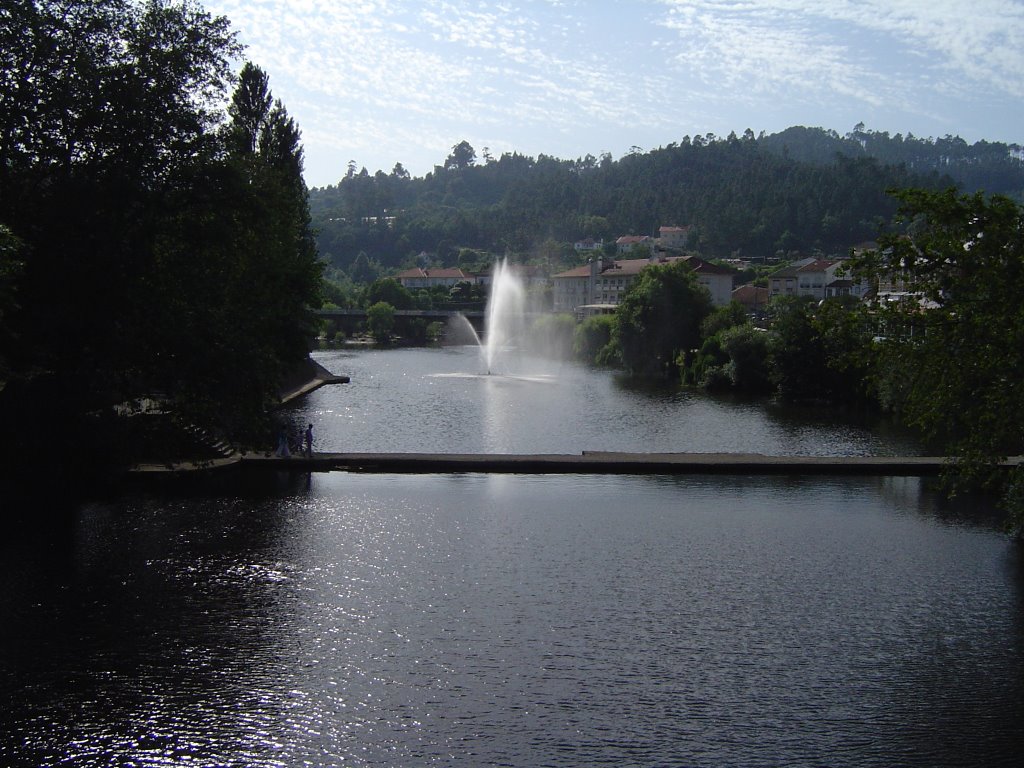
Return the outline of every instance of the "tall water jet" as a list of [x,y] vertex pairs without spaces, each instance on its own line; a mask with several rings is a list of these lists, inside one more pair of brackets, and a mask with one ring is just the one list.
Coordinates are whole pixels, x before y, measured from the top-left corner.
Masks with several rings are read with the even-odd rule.
[[525,290],[521,280],[512,270],[505,259],[495,265],[486,307],[484,335],[480,345],[485,369],[487,374],[495,373],[495,366],[501,352],[513,344],[523,340],[525,329],[525,315],[526,301]]

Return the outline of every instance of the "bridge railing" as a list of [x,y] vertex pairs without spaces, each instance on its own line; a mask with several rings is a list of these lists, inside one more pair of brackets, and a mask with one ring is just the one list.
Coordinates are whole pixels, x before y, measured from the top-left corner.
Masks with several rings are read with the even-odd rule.
[[[445,319],[461,315],[471,318],[482,318],[485,313],[481,310],[439,309],[396,309],[393,314],[397,317],[417,317]],[[321,309],[315,312],[322,317],[366,317],[368,312],[364,309],[338,308],[336,309]]]

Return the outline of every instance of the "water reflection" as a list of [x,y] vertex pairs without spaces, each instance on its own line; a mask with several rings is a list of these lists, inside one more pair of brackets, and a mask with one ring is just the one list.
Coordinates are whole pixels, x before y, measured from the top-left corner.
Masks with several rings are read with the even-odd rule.
[[319,449],[329,451],[439,452],[464,453],[578,453],[582,451],[717,452],[822,455],[883,455],[920,453],[920,448],[912,438],[896,430],[882,431],[879,424],[837,413],[808,415],[806,411],[780,408],[764,402],[713,397],[680,389],[642,385],[606,371],[594,371],[578,365],[524,357],[511,376],[479,376],[479,359],[473,348],[320,352],[318,360],[331,370],[351,376],[351,384],[322,389],[295,405],[290,413],[296,425],[311,421],[317,425]]
[[71,548],[4,551],[13,568],[30,572],[3,576],[4,613],[18,618],[18,631],[0,634],[0,696],[13,705],[0,708],[0,764],[9,765],[77,764],[390,765],[400,764],[899,765],[1016,764],[1023,697],[1020,553],[989,525],[988,513],[947,518],[937,513],[931,488],[916,480],[550,476],[369,476],[334,473],[268,498],[226,493],[208,498],[138,498],[82,508]]

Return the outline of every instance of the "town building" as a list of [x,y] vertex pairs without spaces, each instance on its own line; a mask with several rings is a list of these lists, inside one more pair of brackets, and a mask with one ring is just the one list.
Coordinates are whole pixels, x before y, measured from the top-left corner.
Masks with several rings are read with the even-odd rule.
[[782,296],[808,296],[818,300],[842,296],[851,296],[861,299],[866,297],[870,288],[868,282],[855,280],[842,273],[843,261],[807,258],[792,264],[776,272],[769,276],[769,289],[771,297]]
[[604,242],[603,239],[599,240],[595,240],[592,238],[586,238],[574,243],[574,250],[577,252],[588,252],[603,251]]
[[768,288],[754,285],[749,283],[738,287],[733,290],[731,300],[737,302],[746,309],[749,313],[758,314],[764,311],[767,307],[770,297],[770,293]]
[[836,272],[839,267],[839,262],[825,259],[805,258],[777,271],[769,276],[769,288],[771,297],[782,296],[808,296],[820,300],[826,298],[826,286],[836,279]]
[[825,286],[825,298],[830,298],[846,296],[851,296],[858,299],[864,299],[867,295],[869,288],[869,284],[865,281],[857,281],[846,278],[833,280]]
[[794,296],[799,295],[798,290],[799,268],[812,263],[816,260],[809,257],[795,262],[769,275],[769,291],[772,298],[779,296]]
[[616,253],[619,255],[625,255],[634,251],[634,249],[641,248],[651,251],[655,245],[655,240],[648,236],[626,235],[619,237],[616,241]]
[[683,259],[694,269],[699,284],[706,288],[712,299],[712,304],[716,307],[728,305],[732,297],[734,271],[726,267],[715,264],[695,256],[690,256]]
[[[515,276],[524,287],[546,287],[549,283],[548,274],[544,267],[537,265],[528,265],[508,263],[506,267],[508,274]],[[488,271],[476,275],[475,280],[477,284],[488,286],[493,282],[493,274],[496,268],[492,266]]]
[[659,235],[658,239],[661,247],[674,250],[680,250],[685,249],[691,227],[665,226],[659,227]]
[[463,282],[473,283],[477,281],[475,276],[458,268],[431,268],[427,269],[415,267],[396,274],[396,278],[405,288],[430,288],[439,286],[452,287]]
[[606,257],[593,259],[585,265],[552,276],[553,290],[553,307],[555,312],[571,312],[581,317],[610,310],[619,304],[624,294],[642,270],[653,264],[664,264],[681,260],[687,262],[693,269],[699,283],[708,290],[715,307],[728,304],[731,299],[733,272],[727,268],[716,265],[694,256],[653,256],[645,259],[613,259]]

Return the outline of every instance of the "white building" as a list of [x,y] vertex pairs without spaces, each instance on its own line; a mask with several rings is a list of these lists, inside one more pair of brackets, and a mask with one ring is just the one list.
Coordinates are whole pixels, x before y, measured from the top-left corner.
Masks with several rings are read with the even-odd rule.
[[679,250],[684,249],[690,232],[690,227],[662,226],[659,229],[659,244],[664,248]]
[[619,304],[625,292],[643,269],[654,264],[663,264],[681,260],[687,262],[693,269],[700,284],[708,290],[714,306],[724,306],[730,302],[733,282],[733,272],[727,268],[718,266],[697,257],[653,257],[646,259],[615,260],[606,257],[592,260],[587,264],[552,276],[554,311],[581,314],[580,307],[613,307]]

